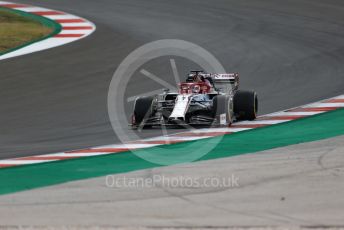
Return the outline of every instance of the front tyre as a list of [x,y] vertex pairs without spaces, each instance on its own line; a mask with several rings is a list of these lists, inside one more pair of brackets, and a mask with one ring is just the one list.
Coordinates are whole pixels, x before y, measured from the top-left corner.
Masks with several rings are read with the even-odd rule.
[[233,109],[233,105],[232,101],[228,95],[218,95],[213,98],[213,115],[217,124],[219,124],[221,126],[228,126],[232,124],[233,118],[233,112],[232,114]]
[[148,97],[141,97],[136,99],[134,107],[134,112],[132,118],[132,125],[134,128],[140,126],[148,128],[148,126],[144,125],[145,120],[152,116],[153,110],[153,106],[154,96],[150,96]]
[[237,120],[252,120],[256,119],[258,110],[258,98],[256,92],[250,91],[245,91],[239,90],[235,93],[234,98],[234,112]]

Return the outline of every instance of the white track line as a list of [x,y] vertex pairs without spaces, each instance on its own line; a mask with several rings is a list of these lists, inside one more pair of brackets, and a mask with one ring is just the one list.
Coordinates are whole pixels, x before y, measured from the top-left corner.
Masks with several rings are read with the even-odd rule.
[[153,147],[159,145],[157,144],[149,144],[141,143],[143,144],[137,143],[128,143],[124,144],[121,144],[109,145],[98,147],[92,148],[95,149],[111,149],[122,148],[133,149],[144,148],[148,148]]
[[253,121],[243,121],[235,123],[235,125],[271,125],[276,124],[283,123],[289,120],[255,120]]
[[1,160],[0,163],[2,165],[23,165],[32,164],[45,163],[55,161],[57,160],[20,160],[16,159],[18,160],[12,159],[14,160]]
[[[36,7],[32,6],[33,7],[15,7],[11,8],[14,9],[26,12],[36,12],[47,11],[49,10],[48,9],[40,7]],[[54,10],[50,10],[48,11],[53,11]]]
[[315,107],[313,108],[326,107],[344,107],[344,103],[313,103],[315,104],[311,104],[304,107],[305,108],[310,108]]
[[61,23],[59,24],[63,27],[78,27],[82,26],[81,27],[85,26],[89,26],[89,24],[85,22],[79,22],[77,23]]
[[287,112],[281,111],[283,112],[279,112],[265,115],[259,117],[264,117],[269,116],[267,117],[282,116],[309,116],[316,115],[324,112]]

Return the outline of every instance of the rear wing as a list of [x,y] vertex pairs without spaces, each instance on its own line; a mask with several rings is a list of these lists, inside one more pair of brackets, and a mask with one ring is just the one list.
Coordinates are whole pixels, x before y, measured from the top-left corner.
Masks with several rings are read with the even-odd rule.
[[195,75],[196,74],[203,77],[205,79],[206,79],[217,88],[227,89],[225,90],[227,91],[231,89],[237,90],[239,86],[239,74],[237,73],[205,73],[202,71],[191,71],[191,74],[189,74],[186,80],[186,82],[192,82]]
[[216,85],[231,84],[232,88],[236,90],[239,86],[239,74],[237,73],[229,73],[219,74],[215,73],[217,74],[205,74],[203,75],[205,78],[212,79],[213,83]]

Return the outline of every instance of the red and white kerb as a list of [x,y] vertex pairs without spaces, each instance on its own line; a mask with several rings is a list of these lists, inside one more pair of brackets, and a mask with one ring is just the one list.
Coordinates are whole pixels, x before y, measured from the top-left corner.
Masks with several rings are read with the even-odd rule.
[[40,7],[33,6],[24,4],[19,4],[11,2],[0,1],[0,7],[3,7],[17,10],[41,16],[52,20],[61,25],[62,29],[59,33],[53,36],[43,40],[24,47],[20,49],[14,51],[0,56],[0,60],[6,59],[31,53],[55,47],[59,46],[75,41],[79,40],[88,36],[95,31],[96,27],[93,23],[81,17],[63,12]]
[[344,108],[344,95],[303,106],[302,106],[275,113],[264,115],[259,117],[253,121],[244,121],[235,123],[227,128],[210,128],[184,132],[166,136],[161,136],[123,144],[117,144],[97,147],[86,149],[63,152],[58,153],[19,158],[4,160],[0,160],[0,168],[11,167],[23,165],[42,163],[69,159],[103,155],[111,154],[115,154],[133,149],[137,149],[148,148],[156,146],[184,142],[229,134],[262,127],[274,125],[327,112],[335,110],[340,108]]

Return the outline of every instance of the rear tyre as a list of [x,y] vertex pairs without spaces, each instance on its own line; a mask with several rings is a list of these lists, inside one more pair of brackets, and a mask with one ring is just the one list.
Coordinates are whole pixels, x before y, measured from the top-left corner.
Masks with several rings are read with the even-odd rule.
[[[152,115],[152,108],[154,97],[155,96],[151,96],[149,97],[141,97],[136,99],[134,107],[134,113],[132,119],[132,123],[133,127],[137,127],[141,125],[142,127],[142,122],[143,122]],[[152,127],[143,124],[143,127],[147,128]]]
[[256,119],[258,110],[258,98],[256,93],[252,91],[243,91],[239,90],[235,93],[234,98],[234,112],[237,120],[252,120]]
[[229,96],[225,95],[218,95],[213,98],[213,115],[215,119],[216,123],[222,126],[227,126],[231,125],[233,119],[232,112],[233,110],[232,101],[231,101]]

